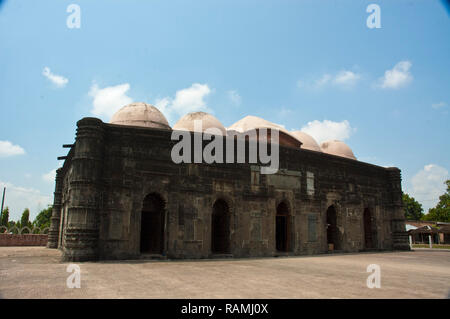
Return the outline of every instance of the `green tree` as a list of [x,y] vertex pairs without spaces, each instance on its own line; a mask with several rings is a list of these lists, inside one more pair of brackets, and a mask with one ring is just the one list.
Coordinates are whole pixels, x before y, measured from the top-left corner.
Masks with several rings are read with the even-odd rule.
[[33,226],[38,227],[42,230],[47,227],[50,227],[51,218],[52,214],[52,206],[50,205],[45,209],[44,209],[38,214],[33,222]]
[[17,234],[18,233],[18,229],[20,229],[20,222],[10,221],[8,225],[8,226],[9,232],[10,230],[13,234]]
[[9,221],[9,209],[7,206],[3,211],[1,217],[0,226],[4,226],[8,227]]
[[23,213],[20,222],[20,227],[30,227],[32,226],[29,220],[29,218],[30,212],[28,208],[26,208]]
[[409,194],[404,193],[402,197],[404,205],[405,213],[405,218],[408,220],[420,220],[423,216],[423,210],[422,205],[418,202],[411,196],[407,195]]
[[450,180],[448,180],[444,183],[448,186],[447,187],[446,193],[445,193],[439,197],[439,201],[436,207],[430,209],[427,214],[423,216],[423,220],[432,221],[446,222],[450,222]]

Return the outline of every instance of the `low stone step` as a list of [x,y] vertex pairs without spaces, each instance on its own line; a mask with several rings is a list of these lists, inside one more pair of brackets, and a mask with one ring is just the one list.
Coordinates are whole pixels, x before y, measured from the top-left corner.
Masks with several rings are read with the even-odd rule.
[[215,258],[233,258],[233,254],[214,254],[210,257]]
[[160,254],[141,254],[140,257],[140,259],[149,259],[166,260],[167,258],[167,256]]

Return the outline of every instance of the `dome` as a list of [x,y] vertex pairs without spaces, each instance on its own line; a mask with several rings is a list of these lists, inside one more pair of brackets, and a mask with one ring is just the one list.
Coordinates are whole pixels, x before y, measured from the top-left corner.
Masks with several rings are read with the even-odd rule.
[[198,128],[194,128],[194,121],[201,121],[201,128],[203,132],[207,129],[211,128],[215,128],[219,129],[222,135],[226,136],[226,129],[217,118],[210,114],[203,112],[193,112],[187,114],[180,119],[173,127],[174,130],[198,131]]
[[168,122],[165,117],[157,108],[152,105],[140,102],[129,104],[123,107],[114,114],[111,119],[109,123],[113,124],[135,126],[164,129],[170,129]]
[[350,147],[343,142],[338,140],[329,140],[331,141],[322,142],[320,146],[323,152],[326,153],[351,159],[356,160],[356,158],[353,153]]
[[322,151],[318,143],[317,143],[315,139],[308,134],[301,131],[295,131],[290,133],[292,135],[302,142],[301,148],[319,152],[323,152]]
[[288,131],[281,126],[258,117],[254,116],[246,116],[229,127],[228,130],[232,131],[236,131],[240,133],[246,132],[246,131],[259,128],[271,128],[276,129],[283,132],[288,133]]
[[283,127],[277,124],[268,121],[259,117],[253,116],[246,116],[229,127],[228,128],[228,132],[237,131],[235,132],[243,133],[250,130],[263,128],[270,129],[274,129],[279,131],[279,144],[282,145],[295,148],[299,148],[300,146],[299,140],[293,136],[290,132]]

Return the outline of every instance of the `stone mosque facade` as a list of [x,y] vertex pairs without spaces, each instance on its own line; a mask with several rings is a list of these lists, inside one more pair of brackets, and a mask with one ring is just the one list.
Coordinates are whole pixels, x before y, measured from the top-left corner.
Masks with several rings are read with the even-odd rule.
[[[375,250],[409,250],[402,204],[401,173],[397,167],[386,168],[358,161],[349,147],[341,141],[328,141],[320,145],[305,132],[291,132],[278,125],[254,116],[247,116],[226,129],[213,115],[201,112],[186,114],[171,128],[163,114],[153,106],[143,103],[132,103],[119,110],[108,124],[96,118],[84,118],[77,122],[77,130],[74,144],[64,145],[70,149],[61,168],[57,170],[53,209],[47,247],[61,249],[65,261],[154,258],[169,259],[197,258],[290,256],[339,252],[355,252]],[[172,132],[178,130],[191,131],[191,136],[206,134],[195,130],[194,120],[202,121],[202,129],[215,128],[222,133],[214,138],[235,139],[233,133],[265,128],[279,132],[279,168],[276,174],[261,174],[260,163],[175,163],[171,157],[171,150],[177,141],[171,140]]]

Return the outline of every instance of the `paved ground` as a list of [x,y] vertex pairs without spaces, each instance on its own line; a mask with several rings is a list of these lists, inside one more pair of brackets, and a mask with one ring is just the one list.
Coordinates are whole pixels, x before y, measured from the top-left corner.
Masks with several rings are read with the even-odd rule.
[[[409,252],[368,253],[278,258],[186,261],[144,261],[94,262],[77,263],[81,269],[81,289],[68,289],[65,282],[70,273],[66,272],[69,263],[60,263],[60,251],[41,247],[0,247],[0,298],[7,298],[448,298],[450,291],[450,250],[417,250]],[[370,274],[365,271],[369,264],[378,264],[381,268],[381,288],[367,289],[366,280]]]

